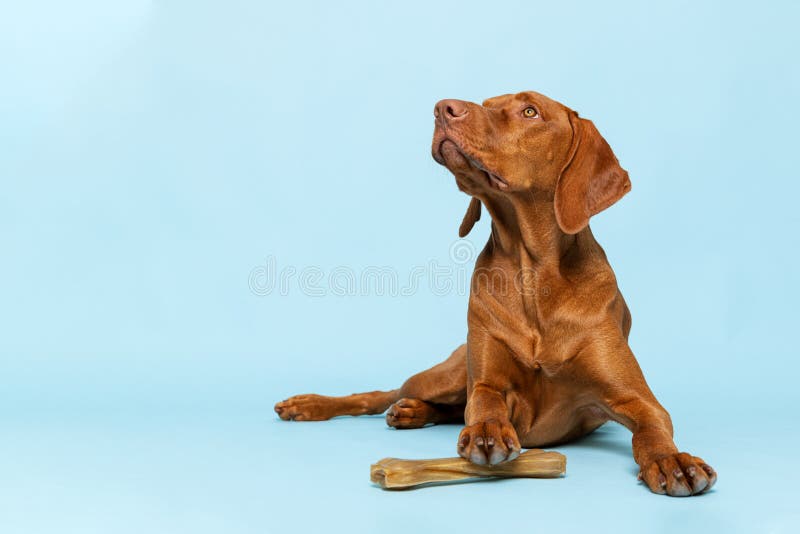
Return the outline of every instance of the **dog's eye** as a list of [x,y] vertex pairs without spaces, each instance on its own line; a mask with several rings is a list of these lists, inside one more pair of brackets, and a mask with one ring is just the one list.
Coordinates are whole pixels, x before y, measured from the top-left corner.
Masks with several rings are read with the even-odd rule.
[[534,107],[528,107],[523,110],[523,116],[527,118],[536,118],[538,115],[538,113]]

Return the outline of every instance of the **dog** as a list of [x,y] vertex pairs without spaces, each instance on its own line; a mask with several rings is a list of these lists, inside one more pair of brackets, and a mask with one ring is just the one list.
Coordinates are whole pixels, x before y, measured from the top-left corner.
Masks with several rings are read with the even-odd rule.
[[676,449],[671,418],[649,388],[628,343],[632,318],[606,257],[589,228],[589,218],[617,202],[631,187],[629,177],[594,124],[569,108],[537,92],[526,92],[487,99],[481,104],[449,99],[436,103],[432,156],[454,175],[458,188],[472,197],[458,235],[465,237],[480,217],[482,206],[492,215],[491,236],[476,262],[470,288],[467,340],[443,362],[406,380],[399,389],[333,397],[299,394],[274,406],[281,419],[299,421],[323,420],[342,415],[385,414],[388,425],[398,429],[420,428],[431,423],[464,422],[457,443],[457,454],[477,464],[496,464],[516,458],[521,449],[561,444],[589,434],[607,421],[616,421],[632,431],[632,449],[641,479],[653,493],[675,496],[697,495],[708,491],[718,479],[715,470],[701,458]]

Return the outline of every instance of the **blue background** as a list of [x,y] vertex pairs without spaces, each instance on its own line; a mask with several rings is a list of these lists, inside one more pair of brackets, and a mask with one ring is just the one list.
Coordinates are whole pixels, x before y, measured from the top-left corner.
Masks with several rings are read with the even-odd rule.
[[[797,458],[797,238],[798,10],[794,2],[436,2],[375,3],[125,2],[4,2],[0,11],[0,392],[0,514],[4,532],[357,532],[565,530],[795,532],[800,521],[796,508]],[[466,294],[421,286],[409,295],[367,294],[313,296],[294,283],[285,294],[253,291],[253,277],[272,257],[279,269],[391,267],[402,277],[431,262],[458,267],[451,253],[467,199],[429,155],[433,103],[447,97],[474,100],[530,88],[551,96],[593,119],[631,176],[633,192],[591,224],[605,248],[633,313],[632,346],[653,389],[674,417],[678,446],[704,457],[721,473],[717,487],[707,496],[683,500],[654,496],[636,482],[628,431],[609,424],[581,443],[557,448],[569,456],[568,477],[558,480],[507,480],[387,494],[368,483],[368,464],[385,456],[422,458],[454,455],[457,425],[395,432],[379,416],[302,424],[277,421],[271,405],[296,392],[340,393],[397,387],[406,377],[441,360],[466,337]],[[468,240],[480,249],[490,228],[483,219]]]

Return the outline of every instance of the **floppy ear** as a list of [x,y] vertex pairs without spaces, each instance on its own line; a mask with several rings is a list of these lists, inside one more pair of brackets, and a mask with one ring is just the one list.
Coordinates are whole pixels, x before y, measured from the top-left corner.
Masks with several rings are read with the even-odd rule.
[[466,236],[471,230],[476,222],[480,219],[481,213],[481,203],[479,199],[473,197],[470,202],[459,229],[459,237],[462,238]]
[[620,165],[607,142],[601,136],[591,121],[580,118],[576,112],[570,110],[570,121],[573,132],[573,140],[568,158],[557,183],[554,200],[556,219],[562,230],[569,234],[575,234],[588,225],[590,217],[609,207],[616,202],[632,188],[627,172]]

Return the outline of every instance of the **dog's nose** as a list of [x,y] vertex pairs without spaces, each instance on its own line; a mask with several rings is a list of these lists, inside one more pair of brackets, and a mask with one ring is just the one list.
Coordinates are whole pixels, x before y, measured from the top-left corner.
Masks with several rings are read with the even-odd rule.
[[446,99],[438,102],[435,107],[434,111],[434,115],[436,118],[445,122],[461,119],[467,115],[469,110],[466,102],[460,100],[450,99]]

